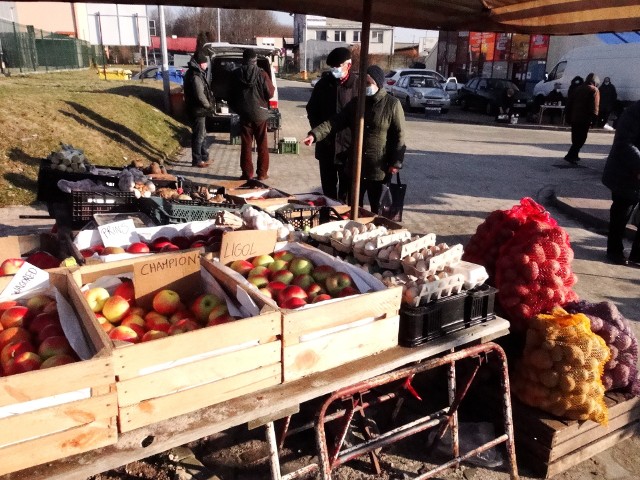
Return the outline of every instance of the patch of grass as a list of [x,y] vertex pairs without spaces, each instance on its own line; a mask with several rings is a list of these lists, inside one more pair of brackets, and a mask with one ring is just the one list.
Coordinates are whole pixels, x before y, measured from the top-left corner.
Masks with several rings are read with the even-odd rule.
[[65,143],[84,150],[86,156],[94,165],[124,166],[137,159],[147,164],[151,161],[161,161],[174,155],[180,150],[180,141],[189,133],[186,126],[163,112],[162,83],[150,81],[101,81],[94,70],[85,70],[0,78],[0,182],[0,206],[28,204],[34,202],[40,160]]

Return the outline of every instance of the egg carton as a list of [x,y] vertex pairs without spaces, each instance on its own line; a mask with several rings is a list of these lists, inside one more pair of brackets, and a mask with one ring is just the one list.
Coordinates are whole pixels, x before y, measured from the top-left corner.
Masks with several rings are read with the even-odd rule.
[[452,267],[452,272],[455,274],[461,274],[464,278],[464,289],[470,290],[484,284],[489,276],[484,266],[479,265],[469,262],[461,261]]
[[402,268],[402,264],[400,260],[387,260],[376,257],[375,260],[379,267],[385,269],[396,271]]
[[354,249],[353,252],[354,257],[360,262],[369,265],[375,263],[376,258],[375,255],[375,251],[372,251],[374,255],[368,255],[366,251],[361,249]]
[[463,248],[461,244],[457,244],[445,251],[426,260],[425,259],[426,267],[425,271],[419,271],[414,265],[407,263],[404,259],[402,262],[402,266],[403,270],[406,274],[415,276],[422,279],[441,271],[448,267],[452,267],[460,262],[463,252]]
[[[353,251],[358,243],[363,246],[366,241],[377,237],[381,235],[380,227],[376,227],[375,229],[352,235],[350,243],[331,238],[331,245],[337,250],[344,253],[349,253]],[[356,222],[350,221],[344,226],[343,230],[355,227],[362,228],[368,228],[367,226]]]
[[464,285],[464,277],[460,274],[454,274],[447,277],[430,282],[427,282],[421,285],[413,306],[419,306],[441,298],[461,293]]
[[340,220],[319,225],[310,229],[309,234],[311,238],[321,243],[330,244],[331,238],[331,233],[339,230],[343,230],[346,225],[351,221],[349,220]]

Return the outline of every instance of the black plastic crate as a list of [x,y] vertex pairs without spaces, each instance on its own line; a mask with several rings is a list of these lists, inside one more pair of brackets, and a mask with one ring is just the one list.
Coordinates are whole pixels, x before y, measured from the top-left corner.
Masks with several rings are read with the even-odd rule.
[[464,317],[465,321],[478,323],[495,318],[494,308],[495,304],[495,299],[498,289],[495,288],[488,285],[482,285],[467,292],[467,298],[465,304],[465,308]]
[[320,225],[320,209],[316,207],[306,206],[295,207],[287,206],[275,211],[275,217],[285,223],[291,224],[296,229],[301,230],[307,228],[311,228]]
[[212,203],[204,204],[200,202],[191,200],[167,200],[160,197],[139,198],[139,204],[142,211],[148,215],[159,224],[182,223],[215,219],[220,212],[227,211],[234,212],[239,214],[242,209],[243,205],[231,203]]
[[277,108],[273,109],[269,109],[269,116],[267,120],[267,130],[271,132],[272,131],[279,130],[281,127],[281,114]]
[[70,195],[71,207],[71,219],[73,223],[82,222],[87,222],[93,219],[93,214],[135,211],[139,211],[134,193],[117,191],[109,192],[98,192],[72,191]]
[[[37,185],[37,200],[43,202],[62,201],[66,201],[65,197],[66,193],[59,189],[57,185],[59,180],[67,180],[72,182],[89,179],[99,185],[113,187],[117,186],[117,175],[99,175],[88,172],[81,173],[69,171],[62,171],[52,168],[49,159],[42,159],[39,167]],[[96,168],[101,169],[122,170],[122,168],[105,166],[96,166]]]
[[414,307],[403,304],[400,309],[399,338],[399,345],[406,347],[416,347],[434,339],[463,329],[470,325],[465,324],[464,316],[467,293],[461,293],[456,295],[439,299],[422,306]]

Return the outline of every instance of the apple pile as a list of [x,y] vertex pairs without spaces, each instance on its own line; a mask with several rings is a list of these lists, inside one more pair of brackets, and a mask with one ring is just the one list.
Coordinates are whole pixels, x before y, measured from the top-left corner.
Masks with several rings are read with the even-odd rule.
[[316,303],[333,298],[344,297],[360,293],[351,278],[347,273],[336,271],[332,266],[326,265],[315,266],[309,259],[298,257],[286,250],[281,250],[269,255],[261,255],[245,260],[237,260],[229,264],[230,268],[242,275],[264,295],[275,300],[280,308],[295,309],[311,303]]
[[7,376],[34,370],[43,369],[75,362],[79,360],[65,336],[60,323],[56,301],[47,295],[40,294],[21,301],[8,301],[0,302],[0,376]]
[[131,280],[125,279],[116,288],[112,295],[103,287],[94,287],[84,291],[84,297],[103,329],[111,339],[134,343],[144,342],[159,338],[176,335],[206,327],[229,322],[236,319],[229,314],[225,301],[214,294],[201,294],[186,307],[178,293],[168,289],[158,290],[152,301],[152,310],[146,312],[142,307],[136,306],[134,286]]
[[135,242],[125,247],[113,246],[109,247],[105,247],[101,244],[97,244],[85,249],[79,251],[85,258],[93,256],[95,254],[102,255],[128,253],[135,254],[155,252],[153,253],[160,253],[177,251],[195,248],[204,248],[212,250],[219,250],[222,234],[229,229],[223,228],[216,228],[205,234],[185,235],[181,235],[170,238],[163,236],[159,237],[147,242],[145,241]]
[[44,270],[65,266],[64,262],[48,252],[42,251],[37,251],[24,258],[9,258],[4,260],[0,266],[0,275],[12,275],[18,272],[18,271],[25,262]]

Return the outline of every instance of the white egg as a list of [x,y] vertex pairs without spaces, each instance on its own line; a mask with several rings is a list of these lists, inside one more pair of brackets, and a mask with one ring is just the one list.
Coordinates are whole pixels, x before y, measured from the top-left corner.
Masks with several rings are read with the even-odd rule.
[[426,271],[427,269],[426,263],[422,260],[418,260],[420,261],[417,261],[415,267],[417,271],[422,272]]
[[408,256],[403,260],[406,264],[411,265],[415,265],[417,261],[413,256]]
[[353,237],[347,237],[345,236],[342,243],[346,245],[347,246],[351,246],[353,242]]
[[344,232],[343,237],[346,241],[346,239],[351,239],[353,234],[351,230],[347,229]]

